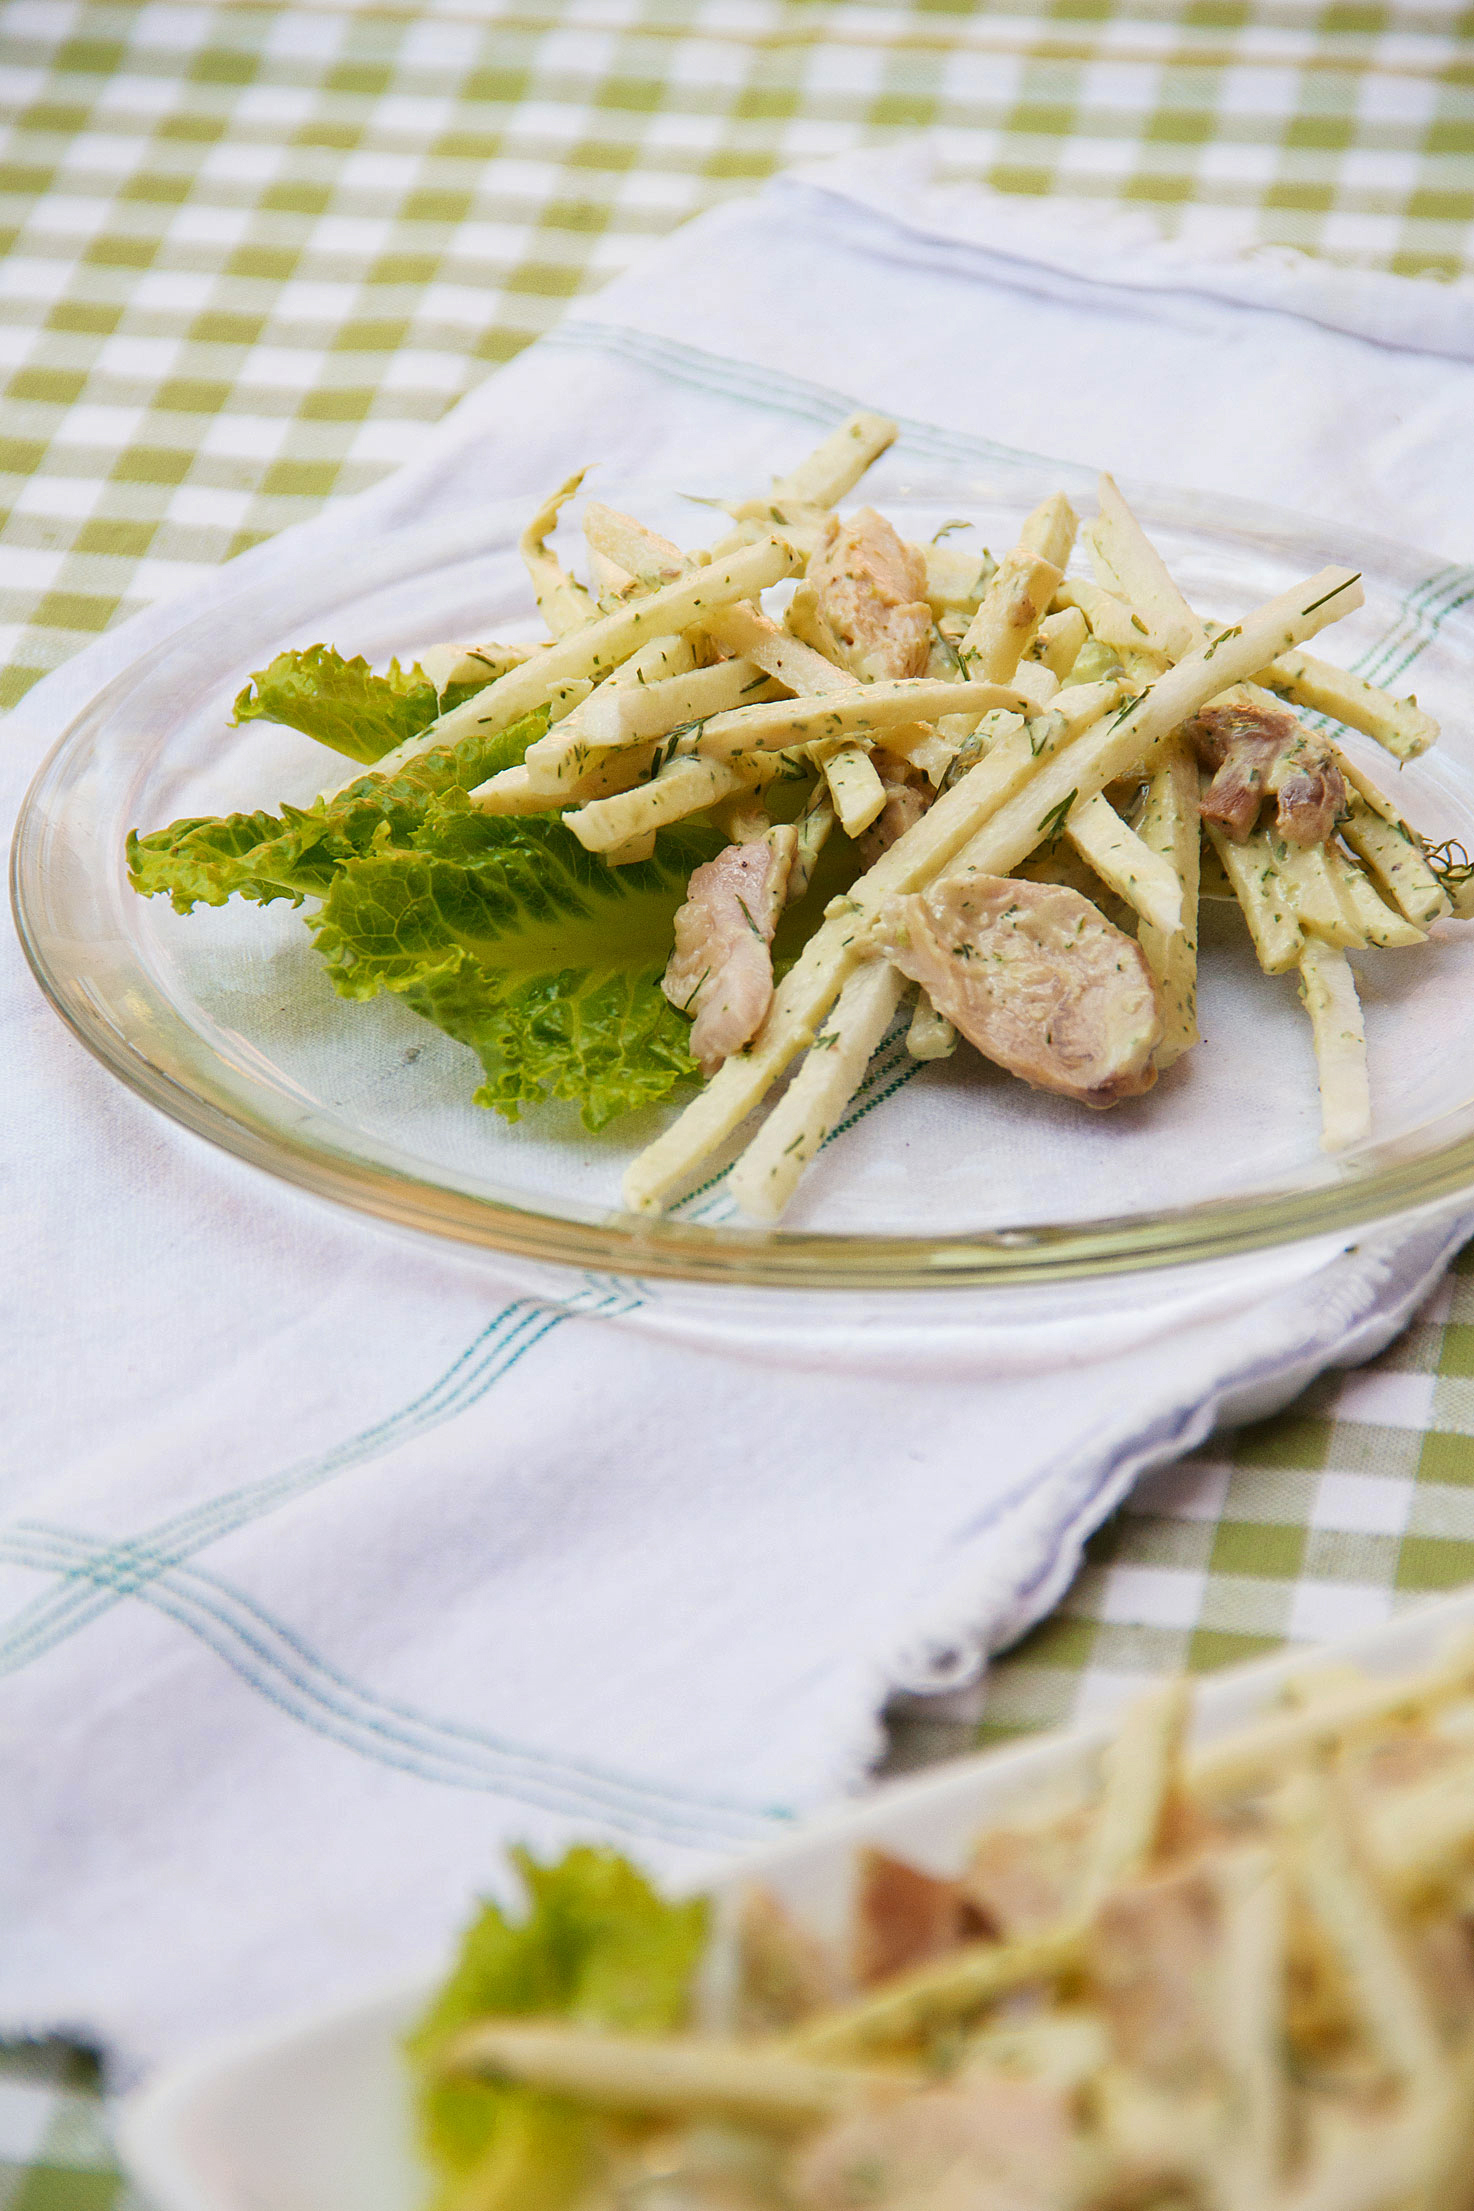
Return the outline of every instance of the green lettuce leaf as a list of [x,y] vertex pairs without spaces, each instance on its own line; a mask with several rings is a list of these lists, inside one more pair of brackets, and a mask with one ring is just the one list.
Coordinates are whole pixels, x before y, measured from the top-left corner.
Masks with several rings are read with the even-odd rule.
[[392,660],[386,675],[375,675],[363,657],[345,660],[331,647],[319,643],[303,650],[278,653],[267,668],[253,675],[234,703],[233,723],[260,719],[292,727],[349,758],[367,764],[426,729],[441,712],[436,690],[417,665],[405,670]]
[[578,2200],[598,2159],[597,2121],[581,2107],[523,2088],[446,2081],[437,2077],[438,2062],[451,2038],[476,2021],[496,2015],[559,2017],[622,2032],[667,2031],[682,2025],[708,1924],[705,1903],[664,1901],[630,1863],[612,1851],[578,1845],[556,1864],[541,1866],[522,1851],[512,1853],[526,1891],[528,1911],[517,1920],[487,1902],[466,1931],[454,1969],[406,2044],[418,2078],[421,2139],[440,2182],[435,2211],[557,2211]]
[[446,685],[439,698],[439,712],[443,717],[483,689],[495,678],[489,670],[485,677],[474,681]]
[[688,1051],[690,1024],[665,998],[658,985],[670,953],[673,920],[693,868],[722,848],[718,833],[686,825],[660,833],[651,860],[612,870],[553,816],[489,817],[452,790],[430,804],[406,851],[378,832],[366,852],[340,866],[310,926],[339,993],[365,999],[385,989],[479,1054],[487,1079],[474,1097],[515,1121],[525,1105],[554,1097],[579,1103],[586,1126],[597,1131],[619,1115],[660,1101],[697,1073]]
[[423,823],[429,802],[444,792],[468,790],[503,769],[520,762],[528,746],[547,729],[547,710],[540,710],[492,738],[473,732],[451,745],[433,747],[407,763],[395,776],[368,775],[304,809],[285,804],[277,816],[264,811],[214,818],[188,817],[150,834],[130,833],[127,854],[131,881],[142,896],[169,895],[177,912],[189,914],[197,903],[221,906],[233,895],[264,904],[284,897],[299,905],[306,896],[325,897],[340,867],[365,851],[382,832],[390,846],[405,846]]

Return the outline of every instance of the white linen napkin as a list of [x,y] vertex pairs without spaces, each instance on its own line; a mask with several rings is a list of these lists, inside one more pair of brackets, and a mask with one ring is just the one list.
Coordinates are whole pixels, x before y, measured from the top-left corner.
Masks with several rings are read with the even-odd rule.
[[[1344,1248],[1334,1241],[1185,1277],[997,1300],[983,1324],[795,1332],[757,1301],[716,1331],[633,1284],[572,1285],[566,1306],[511,1292],[492,1264],[394,1238],[273,1184],[152,1115],[90,1062],[41,1002],[12,945],[1,976],[11,1269],[0,1365],[11,1442],[0,1535],[0,2035],[63,2030],[101,2043],[124,2079],[212,2034],[357,1993],[436,1957],[477,1889],[501,1885],[501,1845],[605,1834],[683,1878],[864,1777],[888,1690],[951,1683],[1057,1601],[1093,1528],[1139,1472],[1389,1341],[1468,1229],[1446,1221]],[[1253,257],[1212,262],[1067,213],[931,188],[915,164],[868,157],[777,184],[690,227],[464,402],[399,475],[298,533],[318,546],[547,487],[594,453],[625,478],[758,481],[859,401],[904,417],[900,460],[1025,447],[1134,474],[1305,506],[1459,555],[1474,457],[1474,301],[1461,292]],[[104,640],[41,685],[10,720],[0,779],[8,815],[46,745],[113,672],[274,558],[269,545]]]

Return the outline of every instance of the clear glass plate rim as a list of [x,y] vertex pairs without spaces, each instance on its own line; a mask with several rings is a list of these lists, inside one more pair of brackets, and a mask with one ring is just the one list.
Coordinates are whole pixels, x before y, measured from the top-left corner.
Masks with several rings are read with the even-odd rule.
[[[1474,1190],[1474,1133],[1414,1159],[1394,1158],[1317,1188],[1275,1191],[1108,1219],[941,1236],[895,1236],[699,1224],[678,1219],[543,1213],[510,1193],[493,1196],[368,1160],[321,1137],[303,1142],[257,1113],[181,1081],[120,1031],[57,964],[43,920],[45,841],[62,776],[122,702],[212,630],[219,608],[190,618],[105,684],[64,730],[36,773],[18,816],[11,852],[11,893],[18,934],[43,994],[88,1050],[147,1103],[206,1140],[306,1192],[421,1234],[563,1268],[753,1287],[889,1289],[1005,1286],[1161,1268],[1274,1247],[1454,1204]],[[1180,491],[1131,488],[1134,498],[1156,520],[1227,540],[1249,537],[1281,547],[1324,545],[1396,580],[1416,581],[1456,566],[1374,534],[1245,502]],[[527,503],[516,499],[385,532],[364,557],[341,570],[335,599],[314,602],[313,619],[419,569],[423,553],[446,565],[491,550]],[[238,620],[257,611],[264,619],[289,593],[281,571],[246,580],[230,602]],[[954,471],[895,487],[895,496],[968,495]],[[621,486],[617,495],[635,500],[640,486]]]

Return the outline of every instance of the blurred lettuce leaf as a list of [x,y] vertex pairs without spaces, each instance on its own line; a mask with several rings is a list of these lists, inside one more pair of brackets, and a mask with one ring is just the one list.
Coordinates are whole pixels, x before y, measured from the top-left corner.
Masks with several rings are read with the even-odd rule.
[[417,2085],[421,2140],[439,2181],[434,2211],[559,2211],[577,2201],[598,2163],[600,2122],[582,2107],[536,2090],[443,2079],[438,2065],[451,2040],[478,2020],[496,2016],[555,2017],[622,2032],[665,2032],[683,2025],[709,1919],[704,1901],[671,1902],[659,1896],[634,1866],[611,1850],[577,1845],[555,1864],[541,1865],[522,1850],[511,1853],[526,1892],[527,1911],[515,1919],[493,1902],[484,1903],[463,1937],[453,1971],[406,2042]]

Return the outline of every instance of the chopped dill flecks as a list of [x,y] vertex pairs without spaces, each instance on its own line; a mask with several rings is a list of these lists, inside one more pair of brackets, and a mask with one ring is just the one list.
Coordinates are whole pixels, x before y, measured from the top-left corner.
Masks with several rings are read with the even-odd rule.
[[1062,833],[1069,813],[1078,795],[1078,788],[1074,788],[1038,823],[1038,831],[1045,842],[1054,843]]
[[1345,582],[1339,584],[1305,609],[1301,610],[1301,619],[1306,618],[1343,591],[1361,580],[1361,572],[1357,572]]
[[686,999],[680,1002],[678,1010],[684,1013],[689,1011],[701,987],[710,977],[712,971],[708,966],[697,979]]

